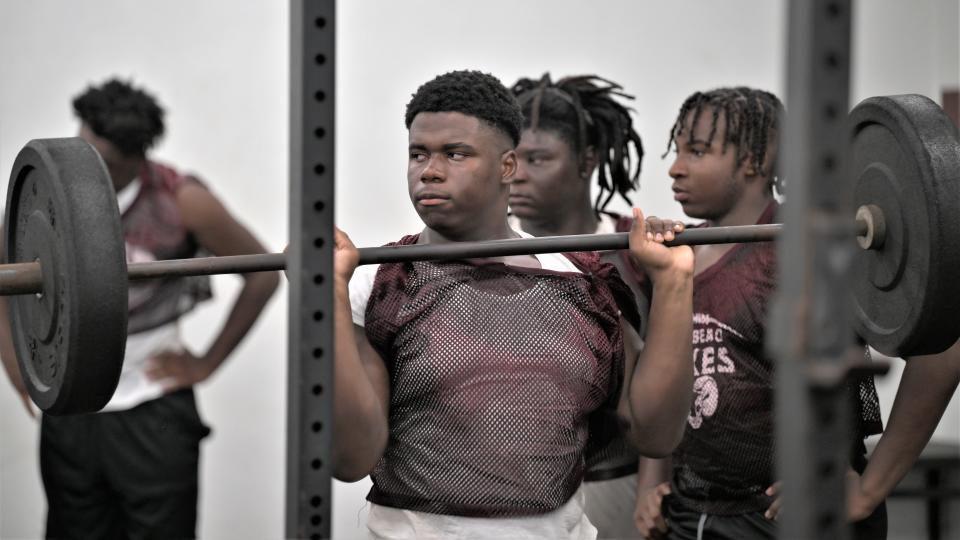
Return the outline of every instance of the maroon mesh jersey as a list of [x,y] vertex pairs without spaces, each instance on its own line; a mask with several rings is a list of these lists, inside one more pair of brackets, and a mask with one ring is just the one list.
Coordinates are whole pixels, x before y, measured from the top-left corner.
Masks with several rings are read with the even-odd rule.
[[[199,182],[194,178],[181,175],[169,167],[148,161],[140,173],[140,190],[132,204],[122,213],[121,221],[126,247],[128,261],[145,261],[196,257],[200,247],[195,238],[184,226],[176,200],[176,192],[186,182]],[[145,331],[173,321],[191,309],[199,302],[211,298],[210,281],[208,276],[162,278],[131,282],[129,289],[129,309],[128,334]]]
[[[594,422],[602,422],[595,412],[616,407],[623,376],[623,348],[619,314],[636,321],[630,294],[611,265],[601,263],[597,254],[567,255],[584,274],[465,262],[384,264],[378,269],[365,313],[365,331],[370,342],[385,361],[390,378],[389,440],[383,456],[372,472],[373,487],[367,498],[374,503],[417,511],[468,516],[530,515],[552,511],[567,501],[581,483],[588,440]],[[418,236],[407,236],[399,243],[414,244]]]
[[[776,248],[775,243],[745,243],[734,246],[717,262],[694,277],[694,321],[693,332],[694,400],[682,442],[673,455],[673,491],[685,505],[701,512],[713,514],[735,514],[767,510],[771,501],[763,492],[775,481],[774,449],[774,365],[764,349],[768,304],[777,285]],[[862,446],[862,437],[879,431],[879,409],[871,377],[861,384],[858,401],[854,392],[854,405],[858,410],[858,442]],[[772,223],[779,206],[774,201],[757,221],[761,224]]]

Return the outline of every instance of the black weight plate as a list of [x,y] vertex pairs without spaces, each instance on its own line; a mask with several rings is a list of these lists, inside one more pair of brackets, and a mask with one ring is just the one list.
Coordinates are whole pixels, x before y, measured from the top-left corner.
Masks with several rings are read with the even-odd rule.
[[73,414],[99,410],[110,400],[118,382],[125,349],[127,317],[127,281],[125,252],[116,197],[108,172],[96,151],[80,138],[32,140],[20,152],[15,160],[8,189],[4,229],[5,239],[5,263],[40,261],[43,277],[43,293],[8,297],[12,334],[19,365],[32,400],[48,414]]
[[901,357],[942,352],[960,338],[960,318],[956,314],[960,282],[952,276],[960,267],[960,146],[956,128],[938,104],[919,94],[869,98],[856,106],[850,113],[852,169],[855,178],[854,205],[874,204],[882,209],[887,228],[884,244],[879,250],[858,250],[854,262],[854,294],[857,331],[872,347],[887,355]]

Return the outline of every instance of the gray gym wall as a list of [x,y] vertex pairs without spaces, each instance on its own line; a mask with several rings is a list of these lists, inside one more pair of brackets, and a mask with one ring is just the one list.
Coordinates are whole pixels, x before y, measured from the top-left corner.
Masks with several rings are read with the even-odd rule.
[[[694,90],[742,83],[784,94],[785,1],[664,2],[556,0],[524,1],[489,0],[459,7],[448,2],[351,0],[338,3],[337,223],[360,245],[381,244],[420,227],[405,192],[406,133],[403,124],[403,106],[419,84],[448,69],[471,68],[492,72],[508,84],[521,75],[595,73],[615,80],[636,96],[636,124],[647,148],[639,203],[648,214],[680,216],[669,189],[668,160],[660,159],[679,103]],[[288,8],[285,0],[131,2],[122,0],[0,0],[0,195],[17,150],[30,138],[73,135],[77,128],[68,101],[87,84],[118,74],[151,88],[168,109],[168,133],[154,156],[200,174],[225,203],[274,251],[283,248],[287,236]],[[221,372],[199,389],[201,413],[215,430],[203,447],[199,533],[206,538],[274,539],[282,534],[286,373],[285,289],[281,289],[256,328]],[[851,104],[871,95],[916,92],[938,99],[943,86],[960,86],[958,0],[869,0],[856,3]],[[45,510],[37,463],[38,424],[27,417],[4,377],[0,382],[0,538],[36,538],[42,535]],[[239,287],[238,277],[216,277],[217,300],[188,317],[183,329],[196,350],[206,346]],[[334,535],[338,538],[362,537],[367,481],[336,485]],[[920,503],[895,503],[890,538],[924,537]],[[955,397],[934,438],[960,442],[960,408]],[[884,411],[889,412],[902,363],[895,361],[893,373],[879,383]]]

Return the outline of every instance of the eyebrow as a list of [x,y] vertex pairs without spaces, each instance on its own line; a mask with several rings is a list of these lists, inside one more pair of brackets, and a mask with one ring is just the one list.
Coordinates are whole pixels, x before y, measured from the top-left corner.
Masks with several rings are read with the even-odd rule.
[[441,147],[445,151],[453,150],[457,149],[474,150],[473,146],[467,143],[463,142],[456,142],[452,143],[445,144]]
[[546,145],[531,144],[523,147],[518,146],[516,150],[519,152],[534,153],[541,152],[545,153],[549,153],[554,150]]
[[[452,143],[448,143],[441,146],[441,151],[448,151],[462,149],[463,150],[475,151],[475,148],[470,144],[463,142],[454,142]],[[409,150],[428,150],[427,146],[421,143],[413,143],[409,145]]]

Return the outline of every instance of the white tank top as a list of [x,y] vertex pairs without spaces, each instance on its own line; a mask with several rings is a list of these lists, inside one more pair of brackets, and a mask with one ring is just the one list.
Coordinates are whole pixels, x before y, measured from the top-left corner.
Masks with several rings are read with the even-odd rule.
[[[149,330],[128,336],[120,379],[116,390],[111,399],[101,412],[106,412],[130,409],[144,402],[160,397],[164,393],[160,382],[149,380],[145,372],[148,361],[156,354],[166,351],[182,351],[183,347],[178,320]],[[141,185],[139,177],[126,186],[117,194],[118,204],[121,214],[137,199]],[[128,263],[130,256],[133,251],[128,250]]]

